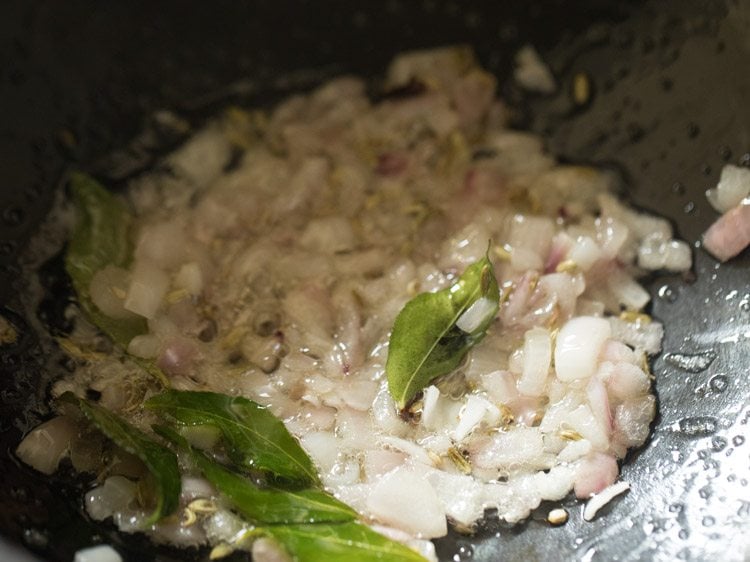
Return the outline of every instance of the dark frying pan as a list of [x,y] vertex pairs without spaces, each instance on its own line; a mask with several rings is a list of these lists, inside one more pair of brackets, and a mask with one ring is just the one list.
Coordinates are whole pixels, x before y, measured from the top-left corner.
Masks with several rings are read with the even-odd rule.
[[[389,0],[383,2],[301,1],[126,2],[21,0],[4,4],[0,29],[0,288],[2,314],[19,328],[20,338],[0,353],[0,427],[2,437],[0,501],[1,560],[24,560],[30,550],[47,560],[72,560],[74,551],[97,542],[114,543],[127,560],[205,559],[206,553],[156,549],[138,535],[118,535],[111,526],[95,526],[80,514],[81,481],[43,478],[18,463],[11,454],[23,432],[46,416],[44,401],[48,380],[66,368],[32,328],[32,315],[55,326],[70,290],[55,260],[44,266],[41,278],[50,297],[38,311],[22,311],[17,257],[50,206],[64,169],[76,165],[96,172],[113,186],[152,161],[155,153],[176,140],[164,134],[157,143],[132,142],[149,124],[146,117],[156,108],[171,108],[193,120],[225,102],[269,103],[292,90],[304,88],[342,71],[376,77],[393,54],[406,49],[458,42],[472,43],[483,63],[498,75],[504,93],[517,107],[518,123],[548,136],[550,149],[563,159],[614,165],[624,174],[632,203],[671,218],[680,236],[693,243],[716,216],[702,196],[725,162],[750,164],[750,4],[742,1],[618,2],[457,2]],[[653,364],[660,405],[653,437],[641,451],[630,455],[622,471],[633,490],[604,508],[595,522],[583,523],[578,502],[565,500],[572,517],[564,527],[550,528],[539,515],[511,528],[490,519],[474,536],[451,535],[436,542],[442,560],[743,560],[750,556],[750,431],[750,253],[720,267],[696,245],[694,275],[652,279],[653,315],[666,323],[665,352]],[[535,45],[550,63],[561,83],[557,95],[544,98],[524,96],[508,80],[513,51],[526,41]],[[570,97],[571,78],[582,71],[590,77],[595,95],[588,106],[576,108]],[[701,354],[701,361],[686,362],[680,354]]]

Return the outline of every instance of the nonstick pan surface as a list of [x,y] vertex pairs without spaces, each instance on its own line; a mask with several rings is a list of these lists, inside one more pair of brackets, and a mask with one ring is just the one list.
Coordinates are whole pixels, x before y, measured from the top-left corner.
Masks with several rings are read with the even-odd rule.
[[[655,276],[650,283],[653,316],[666,323],[664,352],[653,364],[660,409],[651,439],[642,450],[630,454],[621,472],[633,489],[603,509],[592,523],[583,522],[579,501],[563,501],[572,516],[566,525],[553,529],[543,520],[544,510],[527,522],[511,527],[489,521],[473,536],[453,534],[436,542],[441,560],[746,560],[750,555],[750,261],[748,251],[721,267],[699,247],[700,235],[717,216],[704,199],[704,190],[715,184],[723,163],[750,164],[750,4],[741,1],[627,2],[455,2],[388,0],[381,2],[305,1],[121,2],[35,0],[4,3],[0,33],[0,293],[3,315],[19,329],[19,340],[0,349],[0,530],[4,537],[0,560],[23,560],[22,548],[45,560],[72,560],[75,550],[101,541],[115,545],[127,560],[206,560],[206,552],[157,549],[137,535],[118,535],[111,526],[95,525],[83,517],[79,500],[84,483],[63,477],[44,478],[14,460],[12,452],[25,430],[44,419],[47,382],[66,367],[33,328],[35,318],[54,324],[71,293],[58,261],[46,264],[40,277],[50,297],[39,310],[25,311],[18,300],[24,286],[17,259],[60,189],[65,170],[75,166],[94,172],[116,188],[131,173],[149,165],[159,147],[133,145],[154,110],[167,107],[193,120],[228,102],[267,104],[343,71],[373,77],[373,89],[389,58],[402,50],[456,43],[471,43],[483,64],[498,75],[502,94],[515,106],[518,124],[545,135],[551,151],[564,160],[612,166],[623,174],[631,203],[671,219],[679,236],[694,244],[694,272],[685,276]],[[522,44],[532,43],[550,64],[561,85],[554,96],[525,96],[510,80],[512,54]],[[572,78],[581,72],[590,78],[594,94],[588,106],[576,108],[570,94]],[[700,371],[682,355],[702,356]],[[162,148],[177,140],[166,136]]]

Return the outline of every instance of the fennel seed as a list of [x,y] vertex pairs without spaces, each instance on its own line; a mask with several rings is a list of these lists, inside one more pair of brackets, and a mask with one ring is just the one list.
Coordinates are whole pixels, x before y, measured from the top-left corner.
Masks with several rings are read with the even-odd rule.
[[579,441],[583,439],[583,436],[578,432],[572,429],[564,428],[559,431],[559,437],[567,441]]
[[470,463],[462,453],[455,447],[448,448],[447,454],[448,458],[452,461],[461,472],[465,474],[469,474],[473,471]]

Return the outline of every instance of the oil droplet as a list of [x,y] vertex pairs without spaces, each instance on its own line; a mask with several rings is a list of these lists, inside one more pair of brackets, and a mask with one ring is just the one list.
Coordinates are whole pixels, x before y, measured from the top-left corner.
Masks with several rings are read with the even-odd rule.
[[714,436],[711,441],[711,447],[715,452],[719,452],[723,450],[727,446],[728,442],[724,437],[718,436]]
[[684,509],[684,504],[677,503],[675,504],[671,504],[668,508],[670,512],[675,513],[681,513]]
[[28,501],[28,490],[23,487],[12,487],[10,490],[10,496],[15,499],[21,502],[25,502]]
[[458,542],[458,548],[456,554],[454,554],[453,559],[454,562],[460,562],[471,559],[473,557],[474,551],[472,545],[462,542]]
[[685,214],[692,214],[695,210],[695,204],[693,201],[689,201],[689,202],[685,204],[683,210]]
[[709,486],[705,486],[699,490],[699,496],[704,499],[706,499],[710,498],[712,494],[712,490]]
[[732,440],[733,445],[737,447],[742,445],[745,441],[745,437],[741,435],[736,435]]
[[670,303],[674,303],[677,299],[678,295],[674,288],[670,284],[666,284],[659,288],[657,293],[660,298]]
[[33,528],[29,528],[23,530],[23,539],[25,543],[29,546],[33,548],[45,548],[48,542],[48,538],[46,534],[38,529]]
[[722,393],[727,389],[729,384],[728,379],[725,375],[716,375],[710,379],[709,384],[712,390],[718,393]]
[[681,529],[678,534],[678,537],[683,540],[686,540],[689,536],[689,532],[685,529]]
[[730,443],[725,439],[718,435],[714,435],[711,439],[711,448],[717,453],[724,450],[724,448]]
[[678,431],[690,437],[701,437],[711,435],[716,432],[718,423],[716,418],[709,416],[696,416],[692,417],[684,418],[677,423]]
[[715,524],[715,520],[714,517],[710,516],[705,516],[702,520],[702,524],[707,527],[713,526]]
[[632,122],[626,126],[626,134],[630,143],[635,144],[639,142],[645,137],[646,131],[638,123]]
[[571,87],[571,95],[575,104],[578,106],[582,107],[586,105],[591,101],[593,92],[591,79],[587,73],[583,72],[578,72],[573,77]]
[[694,354],[672,353],[665,354],[665,360],[670,364],[684,371],[692,373],[697,373],[707,369],[716,358],[717,354],[712,350],[708,350]]
[[25,218],[25,214],[23,210],[19,207],[14,207],[13,206],[5,208],[2,214],[3,220],[7,226],[14,227],[19,226],[24,223]]
[[686,193],[686,189],[685,185],[680,182],[675,182],[671,187],[671,192],[676,195],[681,196],[685,194]]

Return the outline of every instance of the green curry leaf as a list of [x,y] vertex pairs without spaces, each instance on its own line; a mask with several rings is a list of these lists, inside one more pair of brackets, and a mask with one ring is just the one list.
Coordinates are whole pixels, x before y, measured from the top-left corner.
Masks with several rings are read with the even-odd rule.
[[238,467],[245,470],[258,470],[266,472],[277,478],[305,485],[318,484],[317,472],[310,458],[280,420],[263,407],[249,399],[208,392],[168,390],[149,399],[145,406],[177,423],[185,425],[212,425],[220,430],[231,461]]
[[132,246],[129,238],[132,217],[124,203],[89,176],[80,173],[72,174],[70,183],[77,216],[77,221],[70,240],[65,258],[65,267],[71,278],[82,309],[88,318],[119,345],[125,348],[133,337],[147,332],[147,324],[144,318],[117,319],[111,318],[98,309],[90,298],[89,287],[95,273],[108,265],[125,267],[129,264],[132,254]]
[[[386,371],[390,393],[400,408],[405,408],[412,399],[434,379],[450,372],[459,366],[470,348],[482,340],[499,307],[499,290],[489,258],[484,257],[467,268],[454,285],[437,292],[420,294],[406,304],[397,317],[390,337]],[[472,306],[478,306],[482,316],[473,322],[469,331],[462,330],[456,324]]]
[[424,558],[414,550],[402,544],[392,540],[357,522],[339,524],[293,525],[273,526],[258,528],[257,532],[271,537],[281,544],[297,562],[348,562],[352,561],[363,562],[426,562]]
[[141,459],[152,475],[156,490],[156,507],[146,522],[147,527],[177,509],[181,488],[181,479],[176,456],[172,451],[156,442],[144,433],[103,407],[77,397],[67,391],[60,399],[76,404],[86,417],[105,435],[120,447]]
[[237,511],[251,522],[258,524],[331,523],[353,521],[357,516],[356,512],[327,493],[316,489],[306,489],[290,491],[273,488],[260,488],[247,478],[232,471],[190,446],[186,440],[169,428],[155,426],[154,430],[186,451],[209,482],[232,503]]

